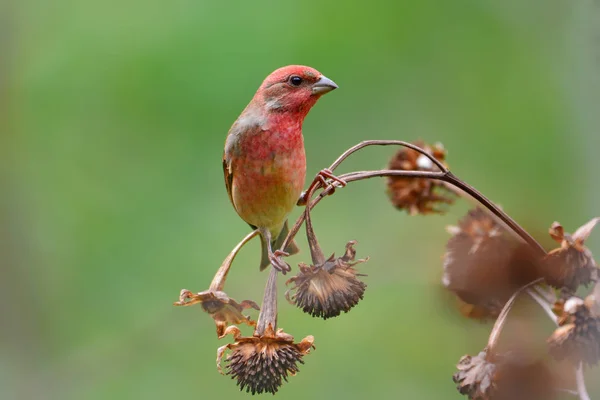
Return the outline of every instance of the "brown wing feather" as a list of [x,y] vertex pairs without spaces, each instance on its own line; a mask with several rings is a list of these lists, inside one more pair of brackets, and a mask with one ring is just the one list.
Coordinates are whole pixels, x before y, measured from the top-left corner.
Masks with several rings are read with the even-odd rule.
[[225,184],[227,192],[231,202],[235,209],[235,205],[233,202],[232,193],[233,175],[233,171],[231,171],[226,158],[226,154],[224,152],[223,157],[223,168]]
[[[234,175],[233,170],[230,166],[227,160],[226,154],[224,152],[223,159],[223,167],[225,186],[230,200],[235,210],[235,204],[233,200],[232,194],[233,180]],[[258,228],[251,224],[248,225],[253,229]]]

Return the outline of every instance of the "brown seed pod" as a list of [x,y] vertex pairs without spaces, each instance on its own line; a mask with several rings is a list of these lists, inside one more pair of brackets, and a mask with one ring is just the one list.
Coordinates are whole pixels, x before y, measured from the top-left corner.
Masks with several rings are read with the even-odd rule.
[[447,244],[443,262],[444,272],[442,282],[446,288],[454,293],[465,303],[472,306],[471,310],[465,308],[465,315],[484,319],[497,317],[502,307],[516,289],[536,278],[537,271],[535,258],[529,247],[514,240],[496,220],[479,207],[469,211],[467,215],[460,220],[458,226],[452,226],[447,229],[452,235]]
[[234,326],[227,327],[225,334],[233,334],[236,342],[220,347],[217,352],[217,369],[223,374],[220,363],[226,350],[232,351],[225,360],[226,366],[226,374],[237,380],[240,390],[255,394],[260,394],[264,392],[275,394],[287,378],[295,375],[298,371],[298,363],[303,364],[303,356],[308,354],[313,345],[314,340],[313,336],[308,336],[299,343],[294,343],[292,335],[284,333],[280,328],[276,333],[270,324],[262,336],[242,337],[238,328]]
[[285,293],[288,301],[314,317],[320,317],[324,319],[338,316],[343,312],[347,312],[357,304],[363,297],[367,285],[356,277],[365,275],[360,274],[354,269],[354,265],[367,261],[367,259],[360,259],[354,262],[356,253],[354,249],[355,241],[350,241],[346,246],[345,254],[341,257],[337,258],[333,255],[321,265],[307,265],[303,263],[299,264],[300,273],[287,281],[286,285],[293,282],[293,286]]
[[594,312],[596,304],[594,296],[590,295],[584,300],[577,297],[572,297],[566,301],[564,305],[554,308],[559,312],[559,316],[558,320],[559,326],[550,337],[548,340],[549,351],[552,356],[558,360],[566,359],[577,365],[582,362],[592,365],[598,364],[600,360],[600,315]]
[[457,366],[458,372],[454,374],[453,379],[460,393],[473,400],[546,400],[556,398],[558,383],[549,368],[542,361],[521,360],[510,354],[497,355],[491,356],[485,350],[474,357],[466,355],[462,357]]
[[563,288],[574,294],[580,285],[586,286],[598,280],[598,268],[591,252],[584,244],[591,233],[599,218],[594,218],[586,224],[581,227],[572,235],[568,233],[564,232],[564,228],[557,222],[553,223],[549,231],[552,238],[560,244],[560,247],[553,250],[548,253],[540,267],[540,273],[545,279],[548,284],[558,288]]
[[[454,203],[456,196],[443,182],[430,179],[400,177],[392,176],[387,179],[387,193],[393,205],[400,210],[406,210],[411,215],[420,214],[443,213],[446,206]],[[403,147],[393,157],[389,163],[389,169],[394,170],[419,171],[437,171],[438,169],[427,157],[412,149]],[[440,143],[430,145],[418,140],[415,145],[423,149],[441,162],[445,160],[446,151]]]

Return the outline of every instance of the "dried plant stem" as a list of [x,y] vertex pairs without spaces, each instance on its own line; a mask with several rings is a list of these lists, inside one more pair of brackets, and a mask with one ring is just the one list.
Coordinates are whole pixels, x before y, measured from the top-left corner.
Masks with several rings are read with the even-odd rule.
[[489,352],[493,354],[493,350],[497,342],[501,332],[506,322],[509,313],[517,299],[520,294],[524,291],[537,284],[542,281],[542,277],[525,285],[518,289],[505,304],[495,323],[491,333],[489,337],[488,342],[487,348]]
[[529,289],[527,292],[530,297],[542,308],[550,319],[558,326],[558,318],[554,313],[549,303],[543,298],[541,294],[537,292],[533,289]]
[[[379,170],[375,171],[364,171],[352,172],[338,176],[348,183],[353,181],[357,181],[377,177],[394,176],[420,178],[425,179],[434,179],[446,182],[458,187],[474,198],[487,209],[496,216],[521,238],[542,256],[546,254],[544,248],[526,231],[507,214],[496,206],[488,199],[474,188],[461,180],[449,172],[410,171],[395,170]],[[306,207],[312,209],[323,198],[332,192],[339,185],[334,182],[328,185],[312,202],[308,203]],[[290,230],[289,234],[284,243],[284,247],[293,239],[304,221],[305,217],[303,213],[298,219],[294,225]]]
[[329,168],[330,171],[334,171],[342,162],[352,154],[357,151],[365,147],[374,145],[381,146],[394,145],[398,145],[409,148],[418,152],[430,159],[442,172],[449,172],[445,165],[423,149],[413,144],[404,141],[394,140],[366,140],[368,141],[363,141],[347,150],[341,155],[336,160]]
[[269,276],[265,288],[265,290],[256,328],[254,334],[256,336],[262,336],[270,325],[274,332],[276,330],[277,322],[277,278],[278,272],[275,268],[271,267]]
[[[542,256],[546,254],[544,248],[524,229],[509,216],[486,197],[473,187],[452,174],[441,162],[418,146],[403,141],[387,140],[371,140],[362,142],[345,151],[329,168],[330,172],[334,170],[353,153],[365,147],[375,145],[398,145],[410,148],[424,155],[438,167],[441,171],[415,171],[393,170],[361,171],[344,174],[337,177],[347,183],[375,177],[394,176],[441,180],[467,193],[498,218]],[[340,184],[334,181],[324,189],[316,199],[311,202],[312,193],[306,193],[306,209],[312,209],[321,199],[335,190]],[[291,229],[283,244],[283,249],[294,238],[305,219],[306,215],[302,214]],[[315,190],[323,186],[319,183],[310,186]]]
[[[465,192],[471,196],[495,215],[510,228],[541,254],[545,255],[545,251],[542,246],[507,214],[500,209],[492,202],[472,186],[461,180],[450,172],[445,165],[423,149],[413,144],[402,141],[390,140],[371,140],[364,141],[354,146],[343,153],[328,169],[333,172],[345,159],[355,152],[365,147],[375,145],[383,146],[388,145],[398,145],[407,147],[420,153],[425,156],[435,164],[442,173],[439,178],[430,178],[441,180]],[[393,175],[374,175],[377,176],[395,176]],[[348,178],[339,177],[348,182]],[[396,175],[399,176],[408,176],[406,175]]]
[[255,230],[251,232],[238,243],[224,260],[219,268],[216,273],[209,287],[209,291],[222,291],[224,287],[228,273],[233,262],[236,256],[240,250],[246,243],[259,234],[259,230]]
[[590,400],[590,397],[587,391],[584,378],[583,368],[583,364],[581,363],[580,363],[576,370],[576,378],[577,390],[580,400]]
[[542,256],[546,255],[546,251],[540,243],[536,240],[523,228],[507,214],[472,186],[458,178],[449,171],[445,176],[443,180],[466,192],[496,216],[512,230],[535,250],[538,252],[538,255]]
[[305,223],[308,243],[310,248],[311,256],[314,265],[323,265],[326,260],[322,250],[319,245],[312,225],[312,221],[310,215],[310,209],[307,205],[305,208]]

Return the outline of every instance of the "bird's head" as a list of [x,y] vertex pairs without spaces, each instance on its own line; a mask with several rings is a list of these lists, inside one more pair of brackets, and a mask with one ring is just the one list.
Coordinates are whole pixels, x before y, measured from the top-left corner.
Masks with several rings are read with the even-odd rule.
[[263,104],[269,111],[280,112],[289,112],[306,114],[322,95],[331,91],[338,87],[335,83],[313,68],[305,66],[296,65],[292,65],[277,69],[268,76],[264,81],[258,91],[255,100]]

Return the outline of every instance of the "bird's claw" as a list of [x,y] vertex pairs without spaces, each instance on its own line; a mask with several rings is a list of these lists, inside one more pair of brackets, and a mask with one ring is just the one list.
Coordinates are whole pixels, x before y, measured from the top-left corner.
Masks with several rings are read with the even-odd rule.
[[286,257],[290,254],[281,250],[276,250],[269,255],[270,262],[273,267],[284,275],[288,272],[292,270],[288,263],[284,261],[282,257]]

